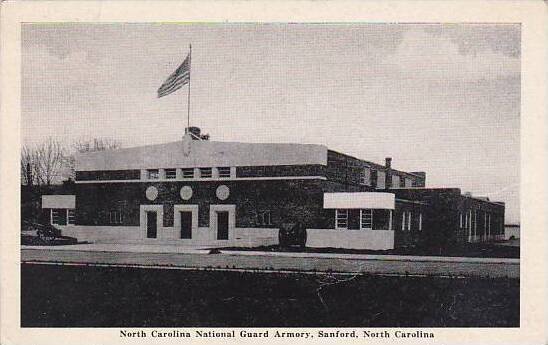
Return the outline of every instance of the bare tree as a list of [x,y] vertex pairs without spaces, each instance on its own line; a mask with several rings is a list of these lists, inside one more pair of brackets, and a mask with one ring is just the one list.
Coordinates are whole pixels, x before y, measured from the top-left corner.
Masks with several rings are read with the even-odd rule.
[[50,138],[37,148],[35,154],[36,174],[35,174],[38,181],[38,184],[50,186],[56,179],[60,177],[61,169],[62,171],[66,158],[64,149],[60,142],[52,138]]
[[35,179],[33,174],[35,167],[34,157],[34,152],[31,148],[26,145],[24,145],[21,150],[21,162],[20,166],[21,170],[21,183],[28,186],[35,184]]
[[23,184],[30,185],[50,185],[58,179],[63,168],[65,160],[65,151],[60,142],[52,138],[50,138],[41,144],[35,147],[24,145],[21,150],[21,180]]
[[109,150],[118,149],[122,147],[121,143],[115,139],[107,138],[95,138],[93,139],[80,139],[75,141],[72,146],[74,153],[66,157],[65,163],[69,170],[69,178],[75,179],[75,154],[80,153],[92,152]]
[[96,138],[89,140],[78,140],[74,142],[73,147],[75,151],[80,153],[100,151],[116,149],[121,148],[121,144],[119,141],[109,138]]

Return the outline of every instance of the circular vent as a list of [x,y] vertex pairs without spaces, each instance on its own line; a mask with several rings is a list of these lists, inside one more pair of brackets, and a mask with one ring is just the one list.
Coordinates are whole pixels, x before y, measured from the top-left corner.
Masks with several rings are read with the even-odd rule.
[[188,200],[192,197],[193,193],[193,191],[191,187],[189,186],[183,186],[180,191],[180,195],[183,200]]
[[216,190],[216,195],[218,199],[222,200],[226,200],[229,196],[230,192],[229,188],[225,185],[220,185]]
[[149,186],[146,190],[146,197],[148,200],[153,201],[157,198],[158,194],[158,192],[157,188],[153,186]]

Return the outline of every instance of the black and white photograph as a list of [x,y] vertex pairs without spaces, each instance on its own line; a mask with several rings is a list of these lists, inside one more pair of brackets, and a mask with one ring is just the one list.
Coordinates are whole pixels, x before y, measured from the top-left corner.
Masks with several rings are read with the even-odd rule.
[[518,22],[239,21],[113,22],[24,22],[20,24],[20,112],[18,154],[20,161],[19,205],[12,205],[20,222],[18,313],[22,333],[36,329],[113,329],[116,340],[236,341],[240,339],[292,341],[327,341],[434,340],[437,329],[518,329],[523,326],[522,237],[534,229],[522,228],[523,25]]

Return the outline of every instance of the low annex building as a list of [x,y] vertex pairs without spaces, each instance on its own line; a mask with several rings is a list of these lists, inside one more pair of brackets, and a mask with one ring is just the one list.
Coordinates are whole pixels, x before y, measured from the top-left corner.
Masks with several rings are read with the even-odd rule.
[[426,174],[422,172],[407,172],[394,169],[390,158],[382,165],[352,157],[329,149],[323,145],[219,142],[195,139],[200,137],[200,129],[191,126],[182,141],[156,145],[81,154],[76,160],[75,194],[71,196],[43,196],[43,206],[52,224],[62,225],[63,234],[94,242],[174,243],[219,246],[252,246],[277,244],[279,227],[284,223],[301,222],[307,229],[307,246],[382,250],[422,243],[439,244],[455,242],[473,242],[500,239],[504,236],[504,204],[464,195],[456,188],[425,188]]

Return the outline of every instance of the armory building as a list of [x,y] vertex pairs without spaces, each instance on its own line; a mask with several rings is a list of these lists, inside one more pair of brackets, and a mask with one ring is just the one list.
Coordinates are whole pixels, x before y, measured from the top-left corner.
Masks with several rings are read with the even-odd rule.
[[278,244],[278,231],[282,224],[300,222],[307,228],[306,246],[366,249],[389,249],[421,243],[433,245],[461,242],[474,242],[502,239],[504,235],[504,204],[462,194],[458,188],[427,188],[425,172],[407,172],[394,169],[390,157],[382,165],[349,156],[329,149],[322,145],[219,142],[195,139],[200,137],[199,128],[192,127],[181,141],[164,144],[81,154],[76,161],[75,193],[71,195],[44,195],[42,206],[52,223],[61,226],[64,234],[93,242],[174,243],[219,246],[250,246]]

